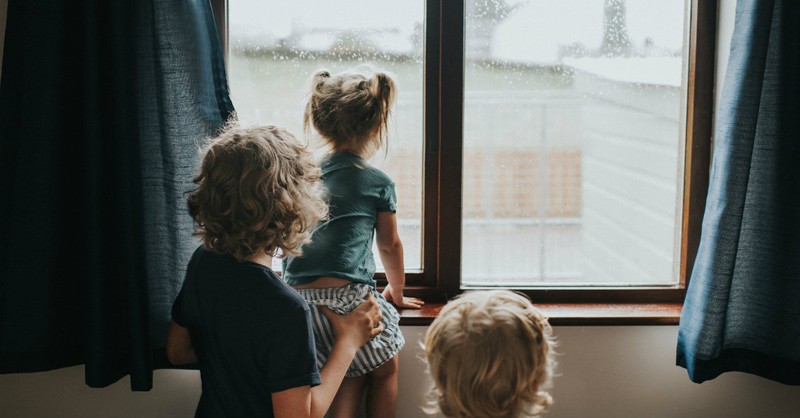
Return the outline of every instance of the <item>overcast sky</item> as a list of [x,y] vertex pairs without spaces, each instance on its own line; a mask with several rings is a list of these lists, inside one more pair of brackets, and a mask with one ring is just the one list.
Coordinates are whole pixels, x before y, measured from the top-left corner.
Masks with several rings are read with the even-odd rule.
[[[259,0],[230,0],[231,37],[241,36],[282,38],[290,33],[293,21],[308,27],[366,29],[395,29],[405,36],[411,36],[415,22],[422,22],[424,13],[424,0],[303,0],[281,1]],[[567,45],[579,42],[590,48],[599,46],[602,34],[604,0],[507,0],[508,5],[524,3],[498,27],[493,50],[496,57],[515,61],[550,62],[555,61],[559,45]],[[628,34],[634,46],[640,46],[648,36],[658,48],[681,49],[685,1],[681,0],[629,0],[626,5]]]

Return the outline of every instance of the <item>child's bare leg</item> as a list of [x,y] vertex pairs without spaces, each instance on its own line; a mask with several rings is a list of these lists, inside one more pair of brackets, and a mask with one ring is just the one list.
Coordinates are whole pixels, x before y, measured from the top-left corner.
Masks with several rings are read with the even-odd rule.
[[332,403],[327,416],[329,418],[353,418],[357,416],[365,386],[367,379],[367,375],[356,377],[345,377]]
[[370,418],[393,418],[396,414],[398,391],[399,361],[398,355],[395,355],[391,360],[369,373],[369,379],[366,398],[366,415]]

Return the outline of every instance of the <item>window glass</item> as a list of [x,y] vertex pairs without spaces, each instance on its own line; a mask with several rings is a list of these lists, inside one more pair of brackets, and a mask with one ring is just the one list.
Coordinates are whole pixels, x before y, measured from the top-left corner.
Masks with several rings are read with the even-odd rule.
[[463,286],[665,285],[678,283],[678,259],[681,207],[686,58],[687,8],[683,1],[647,0],[532,0],[467,0],[465,6],[465,73],[462,254],[462,282]]
[[[291,1],[231,0],[229,4],[229,38],[228,69],[231,97],[240,119],[245,123],[272,123],[286,127],[299,138],[304,139],[302,116],[309,79],[316,70],[323,68],[336,72],[365,65],[393,73],[399,90],[390,126],[388,154],[380,151],[370,162],[389,173],[395,182],[398,200],[398,226],[404,249],[406,271],[421,270],[422,166],[423,130],[422,64],[424,0],[350,0],[346,1],[296,0]],[[315,138],[305,138],[314,145]],[[380,270],[380,258],[375,258]]]
[[[684,0],[559,0],[465,0],[464,127],[461,280],[463,286],[537,286],[668,285],[677,284],[681,225],[688,6]],[[229,4],[229,43],[228,70],[232,99],[244,123],[274,123],[286,126],[302,139],[302,110],[309,77],[316,69],[326,68],[334,72],[365,64],[395,73],[399,89],[390,135],[388,155],[379,153],[371,162],[386,171],[397,182],[399,223],[408,272],[422,269],[423,57],[425,1],[295,1],[231,0]]]

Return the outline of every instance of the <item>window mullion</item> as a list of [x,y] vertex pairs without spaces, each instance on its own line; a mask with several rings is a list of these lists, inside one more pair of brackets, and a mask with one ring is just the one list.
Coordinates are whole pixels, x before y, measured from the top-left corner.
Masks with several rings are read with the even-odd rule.
[[437,274],[440,287],[447,297],[455,295],[460,290],[461,264],[462,183],[464,76],[464,1],[441,1],[441,15],[439,20],[441,25],[439,58],[440,62],[439,89],[439,205],[438,224],[439,236],[438,267]]

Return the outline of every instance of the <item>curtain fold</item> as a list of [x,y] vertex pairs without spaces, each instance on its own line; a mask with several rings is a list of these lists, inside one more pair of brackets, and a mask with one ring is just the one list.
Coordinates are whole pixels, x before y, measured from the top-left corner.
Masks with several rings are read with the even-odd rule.
[[150,390],[153,369],[168,367],[163,351],[171,303],[177,294],[188,257],[196,244],[182,194],[192,186],[199,142],[216,133],[232,113],[221,47],[208,0],[93,0],[71,1],[9,1],[0,92],[0,263],[0,373],[25,373],[85,364],[87,386],[104,387],[130,374],[132,390]]
[[800,52],[800,1],[738,0],[729,61],[719,105],[709,189],[698,252],[680,321],[677,348],[677,364],[687,369],[690,379],[698,384],[730,371],[741,371],[791,385],[800,384]]

